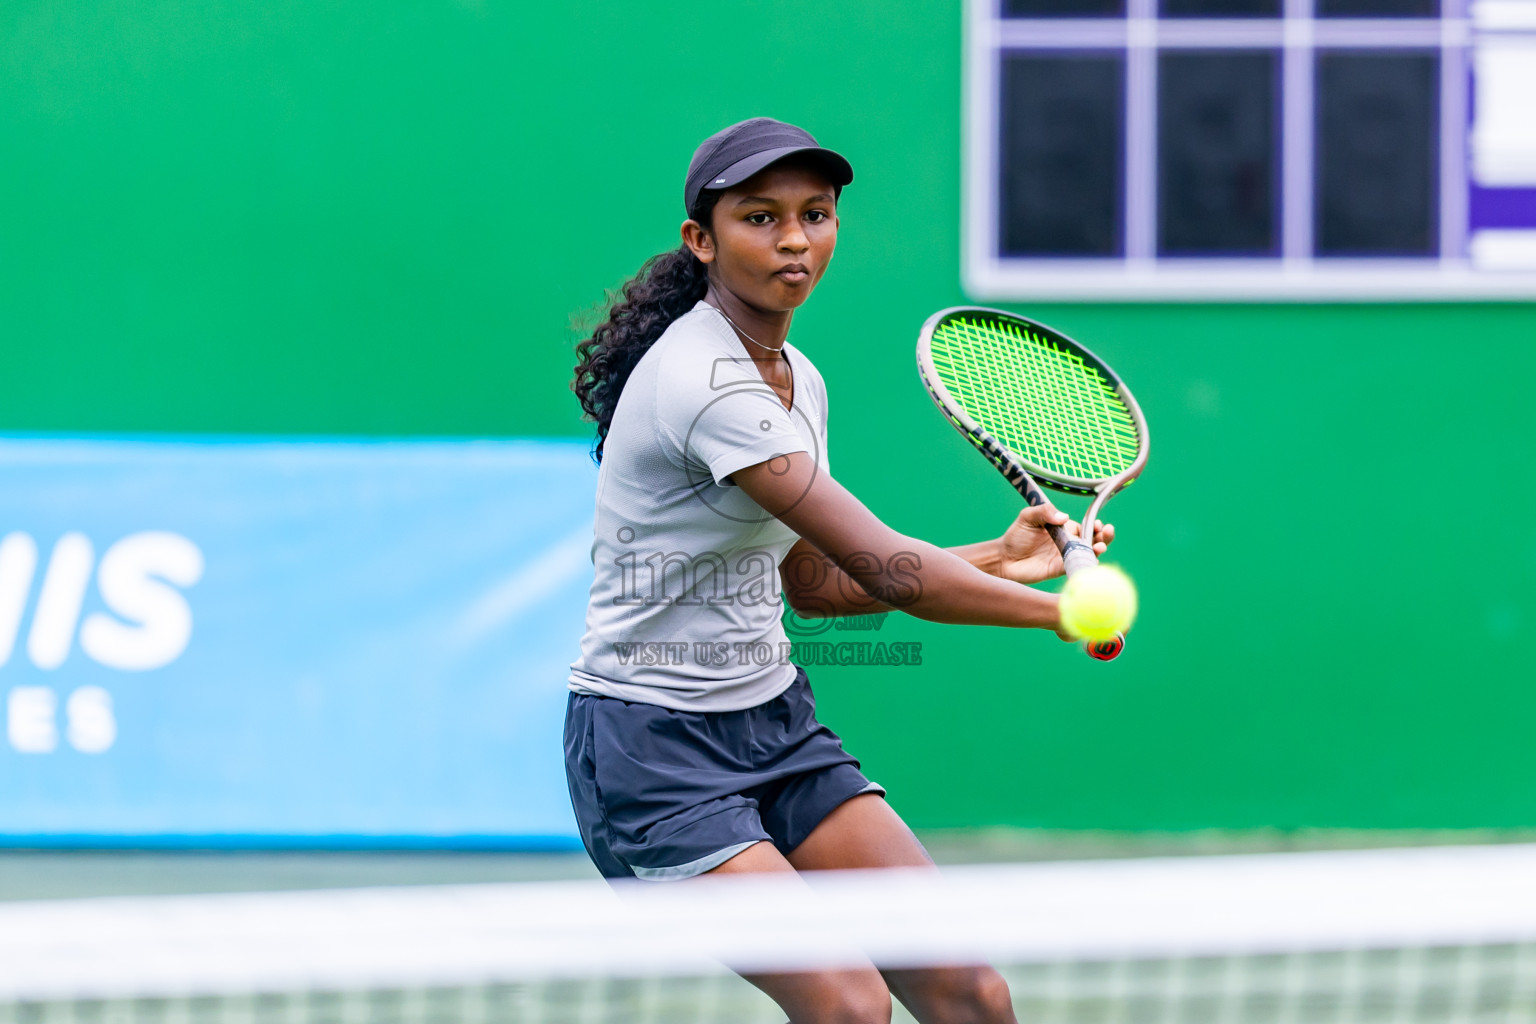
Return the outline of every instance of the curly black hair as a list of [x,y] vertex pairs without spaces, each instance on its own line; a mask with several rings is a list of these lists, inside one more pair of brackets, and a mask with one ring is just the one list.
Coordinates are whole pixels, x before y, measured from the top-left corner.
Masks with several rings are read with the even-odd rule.
[[[647,259],[635,276],[611,297],[604,320],[575,348],[578,359],[571,386],[580,403],[585,417],[595,423],[598,433],[592,452],[594,461],[602,461],[605,442],[621,392],[638,362],[672,322],[690,310],[706,293],[708,285],[707,267],[685,246]],[[707,227],[721,192],[704,190],[691,213],[692,219]]]

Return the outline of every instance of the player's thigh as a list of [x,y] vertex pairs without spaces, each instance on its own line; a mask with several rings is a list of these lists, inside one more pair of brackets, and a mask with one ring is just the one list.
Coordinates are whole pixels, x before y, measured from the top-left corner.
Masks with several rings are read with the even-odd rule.
[[[908,827],[881,795],[865,794],[846,801],[824,819],[786,860],[798,870],[824,870],[869,868],[932,868],[931,859]],[[1015,1019],[1007,984],[993,968],[983,965],[919,969],[881,971],[892,993],[924,1024],[950,1024],[954,1022],[975,1022],[979,1024],[1011,1024]]]
[[788,863],[798,870],[829,870],[867,868],[932,867],[933,863],[915,836],[881,795],[869,793],[853,797],[837,807],[816,826],[805,840],[788,855]]
[[[741,972],[743,977],[771,997],[796,1024],[888,1024],[891,1013],[891,996],[885,981],[872,965],[854,969],[768,974]],[[769,842],[758,842],[712,870],[709,875],[722,875],[779,872],[794,873],[796,868]],[[807,921],[807,927],[814,927],[815,923]]]

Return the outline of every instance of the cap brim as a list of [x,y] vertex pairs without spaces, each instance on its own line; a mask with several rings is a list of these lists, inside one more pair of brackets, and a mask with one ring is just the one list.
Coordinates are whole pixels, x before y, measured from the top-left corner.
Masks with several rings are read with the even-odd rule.
[[732,187],[748,179],[770,165],[791,156],[798,155],[812,156],[823,166],[833,184],[839,188],[848,184],[853,180],[853,171],[847,160],[834,151],[819,147],[785,147],[756,153],[730,166],[702,185],[703,189],[719,190]]

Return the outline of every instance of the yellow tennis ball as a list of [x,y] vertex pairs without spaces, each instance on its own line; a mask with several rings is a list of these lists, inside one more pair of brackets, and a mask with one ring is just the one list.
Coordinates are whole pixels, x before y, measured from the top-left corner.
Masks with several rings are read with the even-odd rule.
[[1060,614],[1062,625],[1076,638],[1097,641],[1109,639],[1117,632],[1125,632],[1130,626],[1137,612],[1137,595],[1134,585],[1126,574],[1115,566],[1100,565],[1077,572],[1069,578],[1061,593]]

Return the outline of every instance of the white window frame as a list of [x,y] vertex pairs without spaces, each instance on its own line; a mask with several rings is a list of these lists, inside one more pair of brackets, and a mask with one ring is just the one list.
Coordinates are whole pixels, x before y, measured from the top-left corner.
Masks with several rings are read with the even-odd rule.
[[[1128,17],[1004,19],[999,0],[966,0],[962,267],[965,289],[974,298],[988,300],[1254,301],[1277,300],[1472,300],[1536,298],[1536,271],[1478,269],[1467,259],[1469,137],[1467,84],[1473,32],[1465,0],[1443,0],[1441,18],[1314,19],[1314,0],[1283,0],[1284,18],[1157,19],[1156,0],[1127,0]],[[1316,50],[1321,47],[1397,50],[1407,47],[1440,50],[1439,217],[1440,256],[1401,258],[1312,257],[1313,89]],[[1163,47],[1281,50],[1281,255],[1277,258],[1158,258],[1155,253],[1157,53]],[[998,107],[1002,57],[1010,51],[1118,50],[1126,51],[1124,256],[1108,258],[1002,257],[998,239]]]

